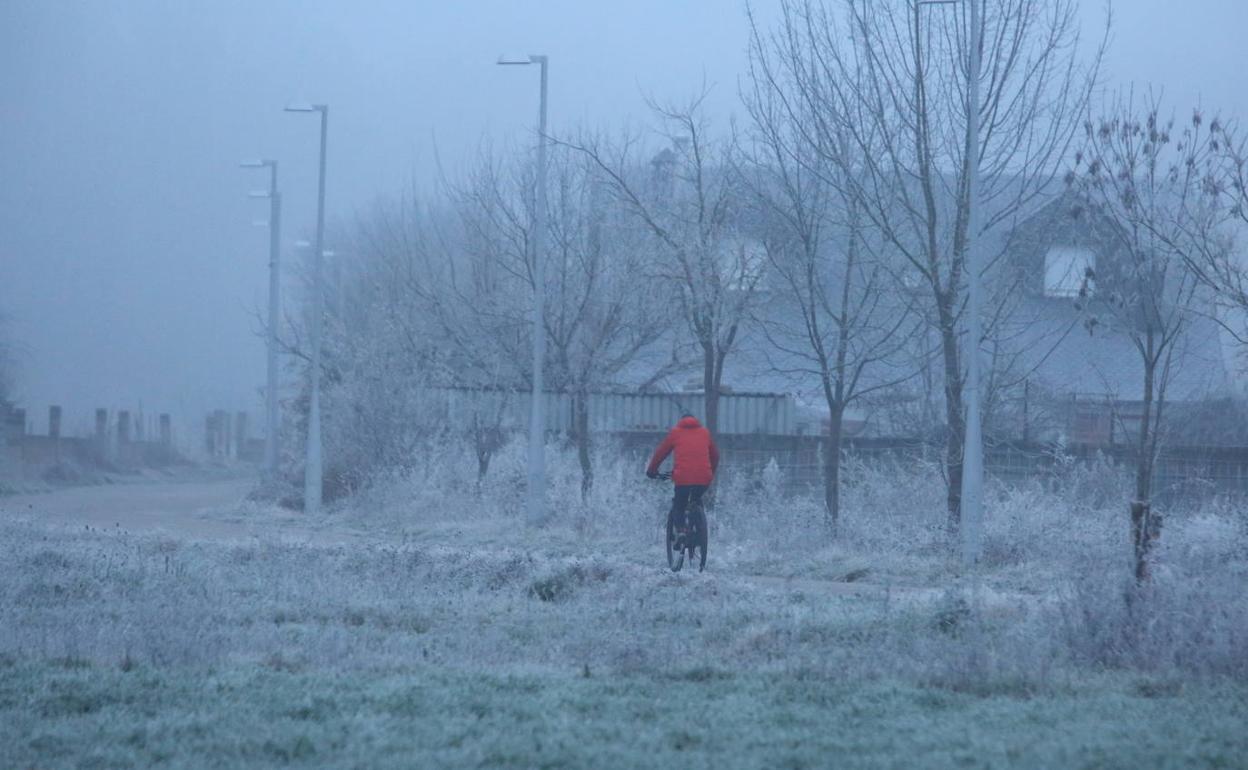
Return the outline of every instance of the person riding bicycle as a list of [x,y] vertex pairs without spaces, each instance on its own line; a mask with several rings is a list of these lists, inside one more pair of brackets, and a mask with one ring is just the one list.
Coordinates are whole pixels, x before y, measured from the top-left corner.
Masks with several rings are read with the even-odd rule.
[[655,450],[646,471],[648,478],[657,478],[658,468],[668,455],[674,453],[673,470],[671,476],[675,486],[672,508],[672,514],[678,530],[683,535],[686,529],[686,512],[690,504],[698,504],[713,480],[719,461],[719,451],[710,433],[693,415],[685,413]]

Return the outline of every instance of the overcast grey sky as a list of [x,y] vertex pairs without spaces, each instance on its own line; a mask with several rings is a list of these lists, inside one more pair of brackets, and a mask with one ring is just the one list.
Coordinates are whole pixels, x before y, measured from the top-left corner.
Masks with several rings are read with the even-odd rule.
[[[51,402],[65,404],[69,430],[85,427],[95,405],[171,412],[192,425],[208,407],[259,410],[264,351],[252,313],[265,301],[267,234],[250,223],[267,213],[263,201],[247,200],[246,192],[263,186],[262,174],[235,168],[239,160],[264,155],[281,161],[286,244],[309,232],[315,215],[315,117],[282,113],[286,103],[317,101],[331,105],[328,188],[330,219],[347,220],[376,200],[433,177],[436,150],[451,170],[463,164],[484,139],[520,139],[530,131],[536,112],[536,71],[491,66],[499,52],[549,54],[552,127],[644,121],[643,93],[674,98],[690,94],[705,77],[714,87],[713,110],[723,117],[735,112],[737,77],[744,70],[747,29],[741,0],[626,0],[464,0],[460,2],[356,0],[58,2],[54,0],[0,0],[0,310],[11,317],[10,331],[25,349],[18,381],[24,403],[40,416]],[[1248,3],[1243,0],[1119,0],[1106,79],[1111,86],[1132,81],[1164,88],[1171,105],[1184,109],[1197,102],[1222,113],[1248,117],[1242,38],[1248,30]],[[1095,33],[1104,4],[1084,1],[1087,32]],[[763,19],[772,17],[772,2],[755,4]]]

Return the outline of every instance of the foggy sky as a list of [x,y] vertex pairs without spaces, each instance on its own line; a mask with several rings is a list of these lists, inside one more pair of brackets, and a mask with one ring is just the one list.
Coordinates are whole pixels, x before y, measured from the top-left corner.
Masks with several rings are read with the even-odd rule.
[[[18,378],[21,398],[42,426],[50,402],[65,405],[67,431],[86,429],[93,406],[173,412],[182,425],[197,425],[206,408],[260,410],[265,356],[255,316],[265,301],[268,232],[250,224],[266,216],[267,205],[245,195],[265,186],[264,172],[237,169],[239,160],[264,156],[280,160],[286,257],[315,224],[316,116],[282,113],[285,103],[322,102],[331,105],[327,204],[330,222],[349,220],[376,200],[433,180],[437,156],[453,175],[485,140],[517,141],[531,135],[537,109],[537,70],[492,66],[499,53],[549,54],[551,130],[583,123],[606,127],[645,121],[644,94],[676,99],[696,91],[703,78],[713,85],[712,112],[720,118],[736,113],[737,80],[746,63],[747,26],[740,0],[589,2],[582,0],[369,1],[204,2],[0,0],[0,311],[12,318],[7,330],[25,350]],[[1212,111],[1248,118],[1241,38],[1248,29],[1248,5],[1241,0],[1119,0],[1105,82],[1111,86],[1131,82],[1164,88],[1168,103],[1182,111],[1199,102]],[[1086,33],[1095,35],[1104,6],[1085,0]],[[764,20],[773,16],[771,2],[759,0],[755,9]]]

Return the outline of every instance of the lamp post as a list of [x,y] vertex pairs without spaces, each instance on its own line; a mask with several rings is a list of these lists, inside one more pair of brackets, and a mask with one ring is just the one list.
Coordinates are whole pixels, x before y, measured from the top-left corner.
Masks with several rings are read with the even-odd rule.
[[308,513],[315,513],[320,510],[322,499],[322,455],[320,401],[322,302],[322,264],[324,229],[324,214],[328,105],[323,105],[287,106],[284,111],[310,113],[315,112],[320,114],[320,142],[316,239],[313,260],[312,319],[311,338],[311,387],[307,431],[307,441],[305,467],[304,510]]
[[545,433],[544,372],[545,342],[544,317],[545,289],[545,268],[544,239],[546,224],[547,193],[546,188],[547,166],[547,83],[548,57],[544,55],[531,55],[521,59],[507,59],[501,56],[496,64],[525,66],[536,64],[540,66],[540,95],[536,193],[532,243],[534,268],[533,343],[533,368],[529,440],[528,487],[528,523],[538,527],[546,521],[545,489],[546,485],[544,442]]
[[[967,277],[967,346],[966,419],[960,501],[960,530],[963,565],[970,566],[978,561],[980,553],[982,513],[982,494],[984,470],[981,401],[981,366],[979,350],[981,335],[981,301],[982,285],[980,245],[980,175],[979,164],[980,132],[979,95],[982,48],[980,10],[980,0],[918,0],[915,10],[916,55],[921,59],[918,11],[924,5],[967,5],[969,19],[966,104],[967,119],[966,152],[967,193],[965,270]],[[921,88],[922,60],[915,62]],[[920,97],[919,108],[923,110],[923,101]]]
[[979,190],[980,114],[979,94],[982,47],[980,12],[980,0],[964,0],[969,4],[970,46],[968,62],[967,115],[967,193],[968,197],[966,263],[968,286],[968,366],[967,435],[964,453],[962,488],[962,553],[964,565],[970,566],[978,562],[980,555],[982,512],[983,462],[983,445],[981,407],[981,371],[980,364],[982,269]]
[[270,238],[267,349],[266,416],[266,434],[264,468],[268,483],[274,483],[278,474],[279,432],[280,428],[278,393],[279,389],[277,330],[279,319],[280,269],[280,228],[281,200],[277,185],[277,160],[258,160],[241,163],[242,168],[268,168],[270,172],[270,183],[268,192],[252,193],[252,197],[267,197],[271,206],[268,224]]

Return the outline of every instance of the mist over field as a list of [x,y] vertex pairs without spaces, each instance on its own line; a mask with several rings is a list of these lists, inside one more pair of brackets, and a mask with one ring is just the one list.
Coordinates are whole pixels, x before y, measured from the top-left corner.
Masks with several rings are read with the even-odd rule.
[[1243,3],[1073,0],[787,0],[667,3],[481,2],[57,3],[9,0],[0,14],[0,767],[828,767],[1238,767],[1248,755],[1248,179]]

